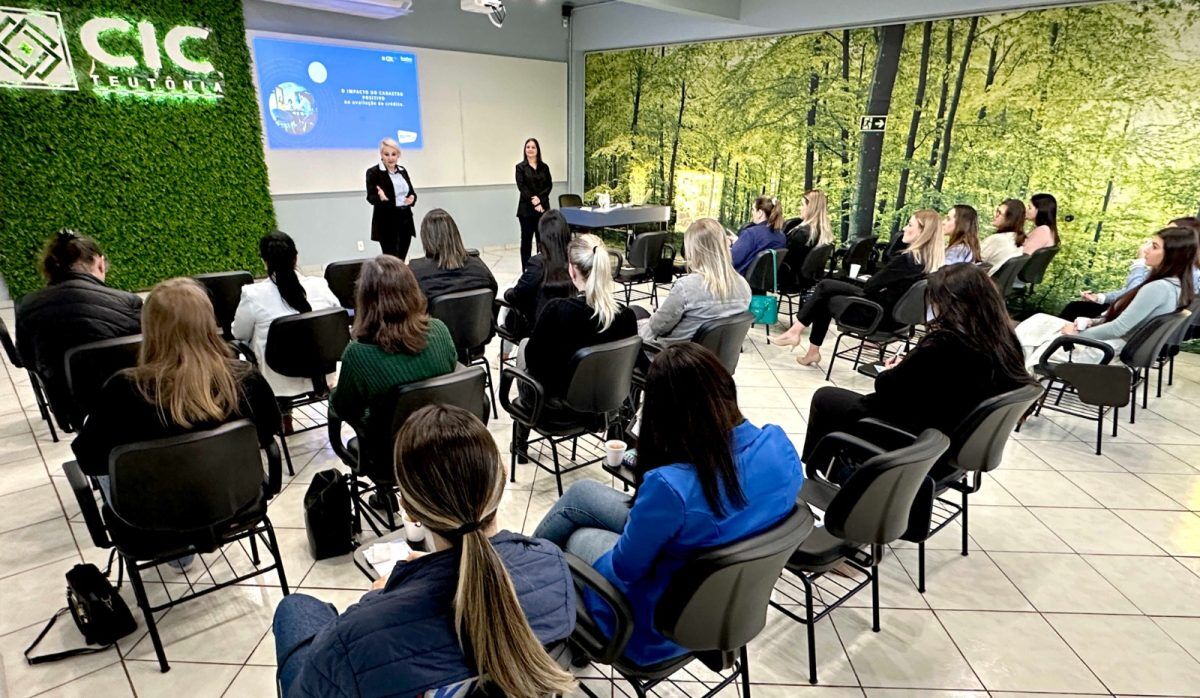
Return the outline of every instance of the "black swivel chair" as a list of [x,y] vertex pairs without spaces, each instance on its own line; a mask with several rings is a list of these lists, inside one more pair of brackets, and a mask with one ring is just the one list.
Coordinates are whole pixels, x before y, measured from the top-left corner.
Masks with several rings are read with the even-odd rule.
[[[41,419],[46,421],[53,443],[59,441],[54,420],[55,416],[51,411],[46,395],[44,384],[41,378],[31,366],[26,366],[21,358],[5,322],[0,318],[0,341],[9,361],[16,369],[26,369]],[[73,431],[69,424],[59,423],[65,433]]]
[[712,351],[731,375],[735,373],[740,357],[743,343],[755,317],[747,311],[733,316],[705,321],[697,330],[691,341]]
[[[91,483],[73,460],[63,466],[94,544],[102,548],[115,548],[128,574],[162,672],[170,670],[153,614],[183,602],[275,570],[284,596],[289,590],[275,533],[267,514],[267,503],[279,490],[281,479],[280,457],[273,444],[268,453],[268,471],[265,483],[256,428],[250,420],[238,420],[211,430],[122,446],[114,449],[109,458],[110,499],[98,507]],[[243,575],[232,569],[234,578],[218,582],[205,561],[205,569],[213,585],[197,589],[189,584],[189,593],[152,607],[148,599],[140,572],[190,553],[210,553],[247,540],[254,569]],[[260,541],[272,555],[272,564],[260,567],[258,548]]]
[[[950,447],[929,474],[934,479],[936,496],[929,525],[922,528],[919,521],[913,521],[910,530],[901,538],[918,544],[918,591],[925,593],[925,542],[961,515],[962,531],[962,556],[968,555],[969,516],[968,497],[981,489],[984,474],[1000,466],[1008,439],[1018,422],[1043,394],[1040,385],[1030,384],[988,399],[972,410],[950,435]],[[875,419],[869,418],[860,421],[851,431],[856,435],[887,450],[912,445],[917,436]],[[944,498],[948,489],[961,493],[961,505]]]
[[67,407],[70,425],[76,432],[81,428],[87,415],[95,408],[102,388],[109,378],[121,370],[136,366],[142,342],[141,334],[92,342],[68,350],[64,358],[67,387],[71,402]]
[[559,208],[575,207],[579,207],[583,206],[583,200],[581,196],[577,194],[566,193],[559,195],[558,200]]
[[497,416],[490,364],[485,355],[486,347],[496,333],[494,311],[496,296],[494,291],[485,288],[445,294],[433,298],[429,304],[429,314],[442,321],[448,328],[458,353],[458,362],[465,366],[480,365],[484,366],[487,389],[491,399],[493,416]]
[[344,444],[341,437],[343,418],[335,413],[331,414],[328,421],[329,441],[334,451],[352,472],[347,479],[350,487],[356,532],[361,532],[364,518],[377,535],[383,534],[379,526],[392,530],[398,528],[393,507],[389,504],[385,505],[386,520],[363,500],[372,493],[384,504],[392,501],[396,485],[393,454],[397,435],[409,416],[423,407],[434,404],[452,405],[468,410],[487,424],[489,415],[488,400],[485,390],[486,376],[484,367],[478,366],[459,367],[453,372],[421,381],[397,386],[371,400],[366,424],[351,424],[356,435]]
[[[665,232],[646,232],[633,238],[629,248],[628,257],[624,259],[617,253],[613,273],[613,279],[623,290],[618,292],[618,297],[623,293],[625,305],[629,305],[634,300],[650,300],[652,306],[658,308],[657,289],[660,277],[659,270],[664,267],[673,268],[676,252],[675,248],[667,242],[669,234]],[[650,292],[642,291],[634,292],[633,287],[645,283],[651,283]]]
[[[838,432],[824,437],[806,466],[807,478],[800,498],[824,509],[824,526],[813,531],[792,555],[775,590],[779,597],[770,604],[787,616],[807,626],[810,683],[817,683],[815,623],[868,585],[872,587],[873,631],[880,631],[878,566],[883,556],[883,547],[902,537],[910,527],[910,520],[928,524],[935,488],[928,472],[949,447],[949,438],[935,430],[926,430],[911,446],[888,452],[857,437]],[[835,452],[854,451],[863,462],[840,486],[833,485],[814,464],[835,462]],[[856,571],[856,576],[830,580],[824,575],[844,565]],[[784,604],[804,606],[803,617]],[[814,600],[820,600],[824,607],[814,614]],[[791,595],[802,591],[802,598]],[[866,577],[859,581],[857,573]]]
[[[925,295],[927,279],[917,280],[898,300],[891,310],[891,323],[884,329],[879,328],[885,316],[882,306],[867,298],[855,296],[841,296],[833,299],[830,304],[830,312],[839,332],[827,369],[826,380],[830,378],[835,360],[849,358],[853,354],[853,369],[858,370],[866,343],[877,344],[880,364],[885,360],[888,345],[902,341],[908,349],[916,326],[926,321]],[[858,340],[857,346],[839,350],[843,336]]]
[[[787,560],[813,529],[814,521],[811,512],[802,502],[788,517],[766,531],[740,541],[705,551],[683,566],[673,576],[656,609],[654,623],[660,633],[689,651],[683,656],[650,666],[637,665],[623,656],[635,622],[631,606],[623,594],[589,564],[571,554],[566,555],[578,591],[591,590],[615,613],[615,627],[611,637],[602,632],[580,601],[577,605],[577,623],[569,643],[583,661],[609,665],[633,687],[635,694],[642,697],[695,659],[717,673],[731,672],[703,696],[713,696],[740,678],[743,698],[750,697],[749,665],[746,645],[762,631],[772,590]],[[597,696],[584,684],[580,688],[590,696]]]
[[363,265],[366,260],[362,259],[333,262],[327,265],[324,272],[324,277],[330,289],[338,299],[341,304],[352,316],[354,311],[356,285]]
[[1014,294],[1019,275],[1031,259],[1029,255],[1019,255],[1004,262],[991,277],[1003,297],[1006,301]]
[[[280,375],[311,380],[312,390],[293,396],[276,396],[282,412],[287,412],[327,401],[330,391],[326,376],[334,371],[350,339],[348,314],[344,308],[334,308],[281,317],[273,320],[268,330],[264,360],[267,366]],[[285,435],[281,440],[289,474],[294,472]],[[320,422],[308,413],[304,414],[314,423],[296,430],[302,432],[319,427],[328,422]]]
[[[745,277],[753,294],[778,294],[778,264],[783,250],[775,249],[768,249],[757,253],[746,272]],[[769,339],[770,325],[765,325],[767,338]]]
[[231,328],[241,297],[242,287],[254,283],[253,277],[249,271],[229,271],[196,275],[191,277],[205,287],[212,303],[217,324],[221,328],[224,338],[228,340],[233,339]]
[[[510,480],[515,482],[518,458],[527,459],[537,466],[555,475],[559,495],[563,494],[562,475],[602,461],[604,455],[566,467],[560,464],[557,445],[565,441],[572,441],[572,461],[576,456],[578,440],[589,433],[603,432],[605,437],[624,426],[619,423],[621,410],[630,396],[633,370],[642,346],[641,337],[634,337],[584,348],[574,353],[566,368],[567,388],[563,397],[547,396],[542,385],[527,372],[513,366],[502,366],[500,374],[500,402],[513,419]],[[552,463],[547,464],[530,455],[530,447],[543,442],[549,445]],[[528,430],[527,442],[523,446],[517,442],[520,427]],[[509,392],[515,380],[521,393],[516,400],[510,399]],[[532,439],[534,431],[540,436]]]
[[794,253],[790,250],[780,263],[779,273],[780,277],[779,292],[781,302],[785,300],[788,306],[787,316],[794,316],[797,308],[802,302],[804,298],[826,274],[826,269],[834,252],[834,244],[829,243],[808,249],[798,269],[792,269],[792,258]]

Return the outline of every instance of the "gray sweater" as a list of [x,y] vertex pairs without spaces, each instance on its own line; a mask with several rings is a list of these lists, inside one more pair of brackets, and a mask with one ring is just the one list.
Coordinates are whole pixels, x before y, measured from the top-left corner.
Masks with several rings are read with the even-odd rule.
[[1125,338],[1141,327],[1145,322],[1160,315],[1175,312],[1178,308],[1181,291],[1179,279],[1173,278],[1155,280],[1142,286],[1133,300],[1114,320],[1106,322],[1098,322],[1080,333],[1080,336],[1105,341]]
[[749,285],[743,277],[736,275],[736,285],[730,297],[724,300],[714,298],[705,285],[703,277],[697,273],[690,273],[676,280],[669,294],[649,320],[640,324],[639,333],[644,339],[667,343],[690,340],[701,325],[706,321],[728,317],[746,311],[749,306],[751,294]]

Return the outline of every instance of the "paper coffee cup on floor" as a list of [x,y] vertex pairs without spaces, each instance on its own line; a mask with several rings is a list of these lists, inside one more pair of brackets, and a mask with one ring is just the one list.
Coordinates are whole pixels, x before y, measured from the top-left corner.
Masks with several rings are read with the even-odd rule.
[[1089,328],[1091,323],[1090,319],[1085,317],[1076,318],[1075,323],[1077,330],[1083,331]]
[[607,440],[605,444],[606,461],[609,466],[616,467],[620,465],[627,449],[626,442],[619,440]]
[[861,271],[861,264],[851,264],[849,268],[849,274],[850,278],[857,278]]

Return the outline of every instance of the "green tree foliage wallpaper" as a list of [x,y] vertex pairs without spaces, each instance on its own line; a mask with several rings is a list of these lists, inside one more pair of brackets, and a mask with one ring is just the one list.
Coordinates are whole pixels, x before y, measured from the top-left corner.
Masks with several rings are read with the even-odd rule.
[[[586,66],[586,193],[612,192],[616,201],[657,201],[675,206],[679,231],[697,217],[712,215],[733,229],[747,221],[752,198],[762,193],[778,195],[788,216],[799,216],[803,191],[817,187],[827,193],[844,238],[873,232],[885,240],[918,208],[933,207],[943,212],[958,202],[977,207],[986,234],[995,208],[1004,199],[1045,191],[1058,197],[1063,247],[1037,297],[1050,306],[1081,289],[1119,285],[1139,243],[1174,217],[1196,215],[1200,204],[1200,103],[1194,98],[1200,66],[1200,1],[1114,3],[881,27],[588,54]],[[888,115],[884,132],[860,131],[861,116]]]
[[[70,6],[10,0],[3,5],[60,12],[80,90],[66,91],[0,88],[0,270],[14,299],[42,285],[36,266],[44,240],[59,227],[71,227],[97,238],[110,258],[109,283],[128,289],[145,288],[164,278],[208,271],[258,268],[257,239],[275,225],[262,151],[261,131],[240,0],[71,0]],[[101,95],[93,88],[93,71],[116,75],[121,83],[135,73],[146,74],[145,69],[125,71],[99,68],[81,43],[79,27],[93,17],[120,18],[135,27],[141,22],[152,23],[161,47],[170,28],[181,25],[210,29],[208,39],[187,41],[184,54],[214,64],[225,96],[212,102],[176,97],[150,101],[126,94]],[[142,57],[146,50],[137,30],[102,32],[100,45],[114,55]],[[161,81],[175,72],[165,49]]]

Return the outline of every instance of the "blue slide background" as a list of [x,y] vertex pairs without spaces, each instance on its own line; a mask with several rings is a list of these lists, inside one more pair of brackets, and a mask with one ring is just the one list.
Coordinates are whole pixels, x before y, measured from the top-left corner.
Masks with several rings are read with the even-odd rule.
[[[403,149],[423,148],[416,58],[414,54],[259,37],[253,39],[263,118],[269,147],[276,149],[375,149],[382,138],[389,136],[399,140]],[[270,105],[274,94],[277,102],[275,110]],[[321,83],[313,78],[325,77]]]

